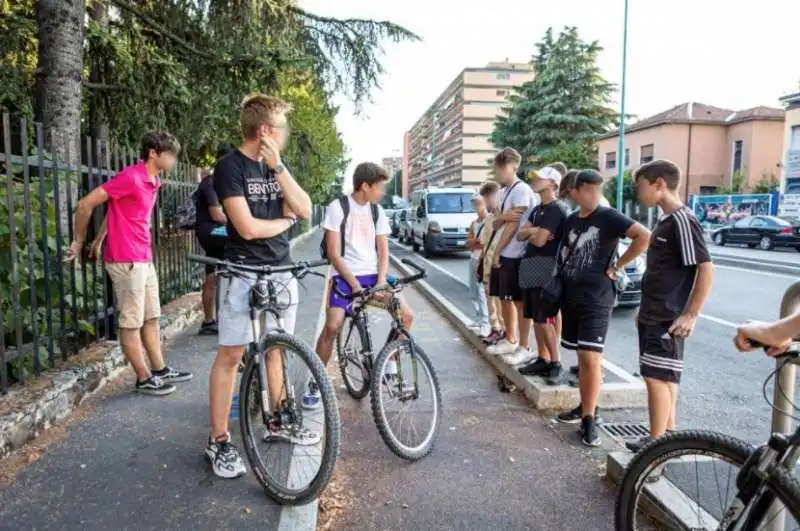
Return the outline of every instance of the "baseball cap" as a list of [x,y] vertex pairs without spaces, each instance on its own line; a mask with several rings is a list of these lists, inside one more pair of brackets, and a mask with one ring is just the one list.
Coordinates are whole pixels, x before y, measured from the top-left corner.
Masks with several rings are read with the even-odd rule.
[[562,178],[562,176],[559,171],[552,167],[548,166],[539,169],[534,171],[534,176],[545,180],[549,180],[559,185]]

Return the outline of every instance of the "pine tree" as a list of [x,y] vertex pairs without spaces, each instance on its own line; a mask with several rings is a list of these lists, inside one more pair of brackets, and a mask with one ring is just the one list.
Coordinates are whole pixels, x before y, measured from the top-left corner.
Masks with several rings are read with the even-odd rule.
[[617,114],[609,105],[615,87],[603,78],[597,65],[597,56],[602,49],[597,41],[587,42],[581,40],[576,27],[567,27],[556,38],[549,27],[542,40],[536,44],[536,52],[533,58],[536,70],[536,79],[519,86],[509,98],[510,105],[497,120],[491,138],[492,143],[499,148],[510,146],[518,150],[528,165],[541,165],[559,160],[571,167],[587,167],[595,165],[595,137],[618,124]]

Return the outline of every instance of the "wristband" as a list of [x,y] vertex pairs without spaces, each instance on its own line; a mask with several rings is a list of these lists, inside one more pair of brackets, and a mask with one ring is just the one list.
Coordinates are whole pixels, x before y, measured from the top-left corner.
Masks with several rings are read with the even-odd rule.
[[293,217],[288,216],[284,216],[284,220],[285,219],[290,221],[290,226],[289,228],[293,227],[297,222],[297,219]]

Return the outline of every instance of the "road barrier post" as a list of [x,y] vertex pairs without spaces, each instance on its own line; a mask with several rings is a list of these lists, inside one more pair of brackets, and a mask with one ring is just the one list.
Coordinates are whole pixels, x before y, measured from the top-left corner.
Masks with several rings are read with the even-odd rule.
[[[775,361],[779,370],[775,383],[773,397],[774,410],[773,408],[771,433],[782,433],[787,434],[793,432],[793,419],[794,407],[796,367],[796,363],[786,363],[780,359]],[[780,317],[783,318],[800,311],[800,281],[788,288],[784,294],[781,302]],[[785,531],[785,512],[781,503],[776,500],[770,509],[767,520],[769,523],[767,527],[767,531]],[[790,470],[794,469],[797,459],[796,455],[792,461],[786,464]]]

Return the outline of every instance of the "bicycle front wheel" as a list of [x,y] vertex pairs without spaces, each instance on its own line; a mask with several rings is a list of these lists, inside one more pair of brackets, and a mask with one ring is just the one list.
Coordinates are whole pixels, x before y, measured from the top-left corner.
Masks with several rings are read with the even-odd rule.
[[[269,497],[278,503],[286,505],[302,505],[317,497],[330,481],[338,454],[340,439],[340,420],[334,391],[324,367],[314,351],[294,336],[283,333],[269,333],[262,338],[256,355],[250,357],[242,375],[240,390],[240,425],[245,451],[255,476]],[[302,394],[310,392],[310,388],[318,393],[317,407],[306,411],[302,407]],[[264,408],[263,397],[269,402]]]
[[368,394],[370,387],[370,368],[366,366],[366,360],[364,355],[367,333],[360,320],[348,318],[345,322],[336,338],[338,364],[348,394],[355,399],[360,400]]
[[[441,419],[441,393],[437,376],[429,359],[419,346],[416,345],[412,356],[410,342],[406,339],[399,339],[386,345],[374,362],[371,386],[371,403],[374,420],[381,436],[391,451],[403,459],[418,460],[431,453],[437,436]],[[418,417],[412,410],[416,410]]]
[[[625,472],[618,491],[615,510],[615,528],[619,531],[639,531],[655,529],[715,529],[737,495],[736,478],[740,469],[755,450],[753,446],[730,436],[706,430],[691,430],[670,433],[659,438],[647,446],[632,459]],[[702,478],[705,487],[699,486]]]

